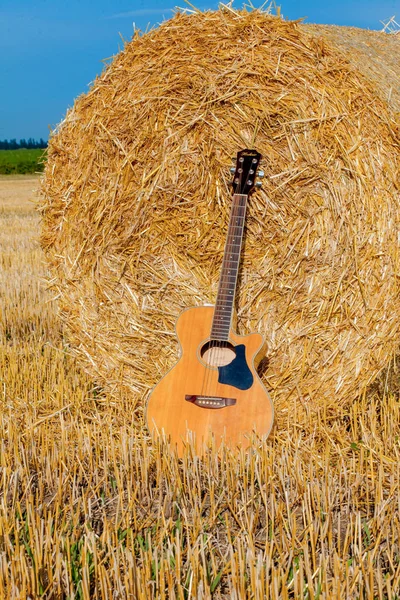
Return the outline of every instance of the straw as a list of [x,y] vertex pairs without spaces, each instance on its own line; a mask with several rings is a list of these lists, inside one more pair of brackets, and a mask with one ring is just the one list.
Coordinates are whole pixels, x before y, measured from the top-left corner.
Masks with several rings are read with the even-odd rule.
[[346,53],[346,57],[355,68],[375,84],[380,95],[392,107],[395,112],[400,113],[400,73],[399,69],[400,59],[400,35],[378,31],[365,30],[353,27],[343,27],[328,25],[307,25],[303,26],[307,32],[320,36],[324,39],[334,43],[337,47]]
[[137,33],[94,82],[89,92],[79,97],[50,140],[48,160],[42,186],[43,244],[52,271],[52,285],[73,349],[89,373],[111,393],[126,390],[139,418],[149,391],[177,360],[178,345],[173,326],[182,309],[215,301],[231,199],[229,166],[238,149],[251,145],[263,154],[264,186],[250,198],[237,301],[239,334],[258,330],[269,343],[262,377],[275,402],[278,427],[311,424],[322,410],[327,419],[347,411],[354,398],[373,382],[397,350],[400,329],[399,262],[398,252],[400,146],[394,112],[379,96],[376,89],[328,40],[308,34],[303,26],[257,12],[222,9],[213,13],[178,14],[143,36]]

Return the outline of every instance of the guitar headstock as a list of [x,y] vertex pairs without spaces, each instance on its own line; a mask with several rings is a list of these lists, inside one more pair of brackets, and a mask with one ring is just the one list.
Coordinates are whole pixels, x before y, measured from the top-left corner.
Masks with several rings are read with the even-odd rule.
[[249,195],[254,188],[255,187],[261,187],[255,182],[257,175],[264,176],[261,172],[258,174],[257,169],[261,158],[261,154],[255,150],[249,149],[245,149],[237,152],[236,166],[231,169],[234,174],[232,184],[235,194]]

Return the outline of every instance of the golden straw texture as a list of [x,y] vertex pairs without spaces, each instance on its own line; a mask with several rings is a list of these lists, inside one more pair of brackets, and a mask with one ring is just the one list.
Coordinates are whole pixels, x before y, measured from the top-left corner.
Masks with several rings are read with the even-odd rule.
[[129,394],[121,393],[114,398],[102,394],[70,353],[54,306],[41,282],[46,267],[37,241],[38,221],[31,198],[38,182],[30,177],[0,176],[0,541],[0,600],[209,600],[395,600],[400,588],[400,443],[399,369],[395,362],[382,378],[393,393],[362,394],[352,405],[343,419],[329,420],[318,414],[312,430],[276,428],[266,444],[248,453],[209,452],[201,459],[193,455],[191,447],[181,461],[162,444],[148,445],[146,432],[138,425]]
[[322,36],[323,38],[332,42],[345,52],[352,65],[375,83],[381,96],[393,108],[395,112],[400,113],[400,35],[349,27],[307,24],[303,28],[308,32]]
[[226,7],[216,12],[180,14],[145,35],[137,34],[111,62],[86,95],[79,97],[50,141],[48,161],[42,186],[43,245],[50,263],[62,317],[74,348],[89,372],[111,390],[128,389],[139,414],[147,393],[177,359],[178,346],[174,331],[175,319],[184,308],[215,300],[230,206],[230,157],[243,147],[253,146],[263,154],[264,186],[250,198],[237,301],[239,332],[259,331],[268,341],[268,364],[264,364],[263,379],[274,400],[278,423],[312,423],[316,412],[335,416],[380,373],[396,349],[400,332],[399,263],[398,253],[400,149],[394,115],[369,82],[333,46],[306,33],[299,25],[256,12],[236,12]]

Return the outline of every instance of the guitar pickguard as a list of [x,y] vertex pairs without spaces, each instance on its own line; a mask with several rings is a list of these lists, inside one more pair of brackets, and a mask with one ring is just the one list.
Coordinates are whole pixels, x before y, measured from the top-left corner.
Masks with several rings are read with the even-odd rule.
[[235,346],[235,350],[236,356],[232,362],[227,365],[218,367],[219,374],[218,378],[218,382],[224,384],[233,386],[241,390],[248,390],[253,384],[254,379],[252,373],[246,362],[245,350],[246,348],[244,344]]

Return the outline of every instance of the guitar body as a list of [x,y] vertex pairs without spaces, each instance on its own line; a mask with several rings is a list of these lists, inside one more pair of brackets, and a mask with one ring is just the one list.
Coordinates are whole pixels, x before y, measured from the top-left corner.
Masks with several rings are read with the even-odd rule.
[[264,353],[263,337],[259,334],[240,336],[230,330],[227,348],[216,348],[216,354],[207,359],[207,343],[210,339],[214,310],[211,305],[184,310],[177,321],[176,330],[181,346],[181,357],[177,364],[168,372],[151,393],[147,407],[147,424],[153,438],[164,435],[169,439],[172,446],[181,456],[186,441],[190,440],[195,445],[196,451],[201,453],[213,437],[217,448],[223,440],[228,447],[249,447],[253,433],[263,440],[269,435],[273,421],[273,404],[257,373],[256,368]]

